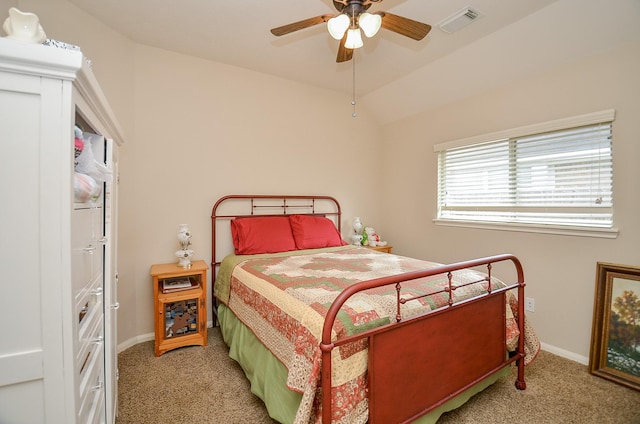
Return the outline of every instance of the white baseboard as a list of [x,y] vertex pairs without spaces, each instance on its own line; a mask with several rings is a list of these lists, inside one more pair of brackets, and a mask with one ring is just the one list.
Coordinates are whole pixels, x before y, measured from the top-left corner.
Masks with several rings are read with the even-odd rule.
[[[136,336],[127,340],[122,343],[118,344],[117,351],[119,353],[137,344],[155,339],[155,333],[149,333],[137,336]],[[207,322],[207,328],[211,328],[213,324],[212,320]]]
[[587,366],[589,362],[589,358],[554,346],[541,342],[541,349],[551,353],[574,361],[580,363]]
[[122,343],[118,344],[118,349],[117,347],[118,354],[125,350],[137,344],[151,340],[155,339],[155,333],[147,333],[147,334],[136,336],[127,340]]

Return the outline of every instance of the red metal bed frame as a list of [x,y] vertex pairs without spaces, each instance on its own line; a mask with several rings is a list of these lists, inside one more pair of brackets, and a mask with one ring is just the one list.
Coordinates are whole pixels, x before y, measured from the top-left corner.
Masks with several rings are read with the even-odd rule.
[[[364,338],[368,339],[369,423],[410,422],[440,406],[484,379],[515,362],[517,367],[516,388],[523,390],[527,387],[524,378],[524,289],[525,285],[523,269],[518,258],[510,254],[502,254],[358,283],[349,287],[336,298],[325,317],[320,346],[322,353],[322,421],[326,424],[331,423],[331,353],[334,348]],[[449,305],[405,320],[400,313],[400,304],[412,299],[401,299],[402,282],[440,274],[447,274],[449,283],[442,291],[452,293],[458,288],[452,281],[452,273],[457,270],[487,266],[487,277],[464,285],[489,281],[493,264],[509,260],[515,268],[518,280],[504,288],[489,290],[486,294]],[[336,198],[326,196],[260,195],[231,195],[219,198],[212,210],[212,266],[214,279],[221,261],[217,256],[216,228],[220,221],[253,216],[300,214],[323,215],[333,219],[339,231],[341,227],[341,210]],[[331,331],[340,308],[354,294],[368,289],[392,284],[396,286],[397,300],[397,313],[396,322],[337,340],[331,340]],[[517,351],[507,356],[505,323],[506,315],[506,291],[517,289],[519,338]],[[230,201],[247,202],[249,208],[239,213],[218,213],[219,206]],[[217,304],[213,298],[214,324]],[[268,210],[267,214],[260,214],[260,210]]]

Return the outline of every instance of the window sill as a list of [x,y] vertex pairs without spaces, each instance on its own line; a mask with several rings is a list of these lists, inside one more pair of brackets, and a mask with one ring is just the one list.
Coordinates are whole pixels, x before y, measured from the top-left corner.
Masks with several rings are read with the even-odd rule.
[[494,223],[474,221],[464,221],[440,219],[434,219],[433,221],[436,225],[458,227],[483,229],[505,231],[527,232],[532,233],[579,236],[584,237],[607,238],[612,239],[617,237],[619,232],[617,228],[575,227],[569,226],[547,225],[524,224],[506,223]]

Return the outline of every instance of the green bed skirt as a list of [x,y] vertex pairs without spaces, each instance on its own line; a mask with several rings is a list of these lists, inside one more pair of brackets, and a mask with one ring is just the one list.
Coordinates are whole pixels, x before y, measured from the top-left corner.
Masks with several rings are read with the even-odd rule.
[[[286,367],[272,355],[248,328],[224,305],[220,304],[218,308],[218,318],[223,339],[230,349],[229,353],[230,357],[240,364],[251,385],[251,391],[264,402],[271,417],[282,424],[293,423],[302,395],[286,388],[287,371]],[[510,371],[508,367],[477,384],[414,422],[421,424],[434,424],[443,413],[458,408],[466,402],[474,395],[480,392],[503,376],[508,375]]]

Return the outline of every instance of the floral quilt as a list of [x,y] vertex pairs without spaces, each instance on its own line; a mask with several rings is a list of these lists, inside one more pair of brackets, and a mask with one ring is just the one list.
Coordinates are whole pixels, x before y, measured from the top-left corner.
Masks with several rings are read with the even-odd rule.
[[[440,264],[395,255],[379,253],[368,249],[351,246],[250,257],[232,256],[231,265],[223,263],[214,287],[214,293],[219,300],[227,305],[236,315],[288,369],[287,387],[303,394],[302,400],[295,423],[321,422],[321,392],[319,386],[321,366],[321,353],[319,347],[324,317],[334,299],[344,288],[357,282],[434,267]],[[359,341],[335,349],[332,355],[332,395],[335,401],[331,419],[337,423],[366,423],[368,411],[366,385],[367,351],[366,341]],[[396,316],[396,297],[395,284],[359,293],[350,298],[338,315],[332,334],[333,338],[349,335],[391,322]],[[400,307],[404,318],[448,305],[450,295],[446,292],[435,293],[448,285],[446,274],[402,283],[402,297],[406,298],[427,295],[407,302]],[[488,283],[485,275],[471,270],[454,272],[455,283],[480,282],[455,290],[453,300],[458,301],[486,292]],[[506,325],[509,350],[516,350],[519,333],[513,308],[518,303],[508,291],[508,303]],[[528,361],[532,360],[540,346],[535,336],[530,330],[528,348]],[[505,287],[504,283],[492,277],[491,282],[493,288]]]

